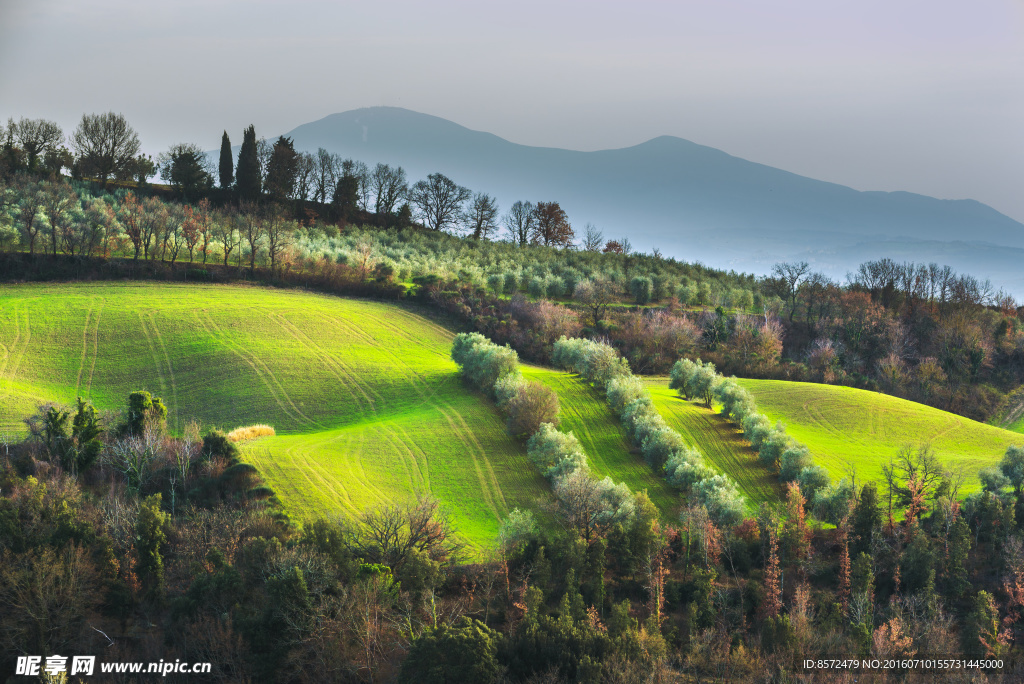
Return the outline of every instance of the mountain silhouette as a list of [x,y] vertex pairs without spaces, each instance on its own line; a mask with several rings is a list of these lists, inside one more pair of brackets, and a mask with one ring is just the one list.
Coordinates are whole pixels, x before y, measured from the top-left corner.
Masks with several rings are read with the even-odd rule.
[[[382,162],[405,167],[411,182],[438,170],[464,186],[496,196],[503,210],[517,200],[558,201],[578,228],[591,221],[609,238],[627,236],[638,251],[660,249],[663,254],[719,267],[766,272],[775,261],[802,258],[839,278],[863,259],[894,255],[917,261],[937,260],[1024,293],[1024,279],[1016,265],[1024,254],[1024,225],[975,200],[943,200],[907,192],[865,192],[758,164],[678,137],[662,136],[631,147],[588,152],[521,145],[429,115],[393,107],[373,107],[339,113],[299,126],[288,133],[299,150],[315,151],[318,147],[371,164]],[[991,273],[977,270],[993,260]]]

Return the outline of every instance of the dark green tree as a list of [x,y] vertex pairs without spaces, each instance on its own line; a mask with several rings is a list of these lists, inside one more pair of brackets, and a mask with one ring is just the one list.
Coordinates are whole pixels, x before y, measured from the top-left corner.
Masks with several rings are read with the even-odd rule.
[[630,291],[634,298],[636,304],[640,305],[644,305],[650,302],[652,297],[652,280],[646,276],[635,276],[630,283]]
[[281,135],[274,144],[270,159],[267,167],[266,190],[274,199],[281,200],[289,198],[293,193],[298,169],[299,157],[295,150],[292,139]]
[[162,552],[167,538],[170,516],[161,510],[161,495],[158,493],[143,499],[140,503],[139,513],[136,526],[138,558],[138,576],[146,588],[149,599],[161,600],[164,590],[164,566]]
[[495,681],[498,675],[497,646],[500,636],[481,622],[464,616],[454,625],[450,627],[443,625],[435,629],[429,629],[413,642],[408,656],[402,665],[398,681],[421,684],[485,684]]
[[345,173],[338,181],[333,194],[332,203],[339,218],[347,222],[358,203],[359,179],[350,173]]
[[946,583],[946,592],[953,597],[961,597],[970,587],[966,565],[971,545],[971,535],[969,527],[962,517],[959,517],[950,530],[948,546],[948,559],[943,565]]
[[971,613],[967,617],[962,634],[964,653],[971,656],[990,657],[998,656],[1001,646],[998,642],[999,622],[998,610],[992,597],[988,592],[980,590],[974,600]]
[[173,188],[187,201],[195,201],[212,186],[213,180],[206,168],[206,154],[199,145],[188,143],[174,144],[167,152],[160,154],[158,162],[162,177],[170,182]]
[[234,163],[231,151],[231,146],[229,137],[225,129],[222,136],[219,163],[219,183],[221,188],[226,189],[230,188],[234,181]]
[[258,200],[262,190],[261,185],[261,175],[254,126],[250,125],[243,133],[243,140],[239,154],[236,170],[236,185],[240,200],[251,202]]
[[852,523],[852,537],[853,547],[850,554],[864,553],[869,552],[873,531],[881,524],[881,512],[878,505],[877,485],[873,482],[869,482],[862,488],[860,497],[853,512]]
[[94,464],[98,458],[103,446],[100,436],[103,431],[96,411],[94,407],[79,397],[77,401],[77,411],[72,422],[72,439],[75,449],[74,472],[82,473]]
[[141,434],[147,419],[154,420],[162,425],[166,421],[167,409],[159,397],[154,397],[147,391],[135,391],[129,395],[128,410],[125,420],[125,431],[131,434]]

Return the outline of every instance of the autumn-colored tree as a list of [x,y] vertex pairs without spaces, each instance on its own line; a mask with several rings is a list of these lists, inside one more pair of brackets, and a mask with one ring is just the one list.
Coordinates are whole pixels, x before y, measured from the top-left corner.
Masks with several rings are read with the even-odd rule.
[[804,569],[803,565],[810,557],[810,543],[812,534],[807,524],[805,507],[807,499],[803,496],[798,482],[790,482],[787,487],[786,516],[783,533],[789,557],[800,563],[802,573]]
[[906,658],[911,657],[917,652],[913,647],[913,639],[904,632],[904,626],[901,619],[897,616],[892,618],[875,630],[872,636],[872,651],[875,656],[881,658]]
[[764,570],[764,595],[761,607],[761,614],[764,619],[772,619],[779,615],[782,605],[782,594],[780,568],[778,553],[778,544],[777,533],[773,525],[769,525],[766,530],[768,541],[768,555]]
[[535,244],[542,244],[546,246],[567,247],[571,245],[575,236],[566,214],[557,202],[538,202],[535,209],[536,218],[530,240]]
[[605,253],[624,254],[624,249],[620,242],[616,240],[609,240],[605,245],[602,251]]
[[840,545],[839,592],[841,603],[844,613],[848,610],[849,604],[851,585],[851,563],[849,551],[849,534],[848,519],[844,518],[838,528],[838,540]]

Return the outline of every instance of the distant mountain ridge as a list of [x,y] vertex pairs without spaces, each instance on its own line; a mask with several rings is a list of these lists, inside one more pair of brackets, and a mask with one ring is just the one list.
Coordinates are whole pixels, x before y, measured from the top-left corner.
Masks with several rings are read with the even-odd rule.
[[[681,138],[663,136],[626,148],[586,152],[522,145],[436,117],[394,107],[374,107],[333,114],[289,131],[297,149],[314,151],[319,147],[372,164],[380,162],[403,165],[412,181],[438,170],[462,185],[496,196],[503,210],[518,200],[558,200],[577,227],[592,221],[610,238],[628,235],[634,247],[645,252],[657,247],[667,256],[702,261],[714,266],[765,273],[775,261],[805,257],[819,268],[839,278],[865,258],[887,257],[888,243],[899,242],[898,252],[906,255],[909,245],[921,244],[912,260],[938,260],[1024,294],[1024,278],[1017,265],[1024,254],[1024,225],[975,200],[943,200],[907,192],[864,192],[753,162]],[[976,270],[993,256],[993,246],[1010,248],[988,273]]]

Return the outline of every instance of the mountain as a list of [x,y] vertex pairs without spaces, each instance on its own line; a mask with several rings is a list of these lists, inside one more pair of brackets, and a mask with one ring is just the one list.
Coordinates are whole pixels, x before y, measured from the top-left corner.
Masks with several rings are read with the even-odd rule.
[[404,166],[412,182],[438,170],[464,186],[495,195],[504,209],[517,200],[559,201],[577,228],[591,221],[609,237],[627,236],[637,250],[660,249],[665,255],[721,267],[764,273],[777,261],[799,258],[811,261],[817,268],[840,278],[864,259],[889,256],[918,261],[938,260],[1024,295],[1024,278],[1018,266],[1024,253],[1024,225],[974,200],[943,200],[906,192],[863,192],[749,161],[676,137],[662,136],[628,148],[585,152],[522,145],[433,116],[393,107],[374,107],[334,114],[289,131],[297,149],[314,151],[319,147],[371,164],[382,162]]

